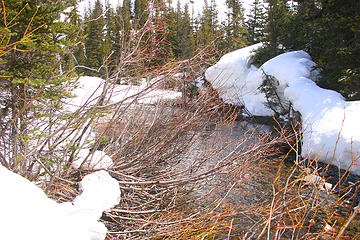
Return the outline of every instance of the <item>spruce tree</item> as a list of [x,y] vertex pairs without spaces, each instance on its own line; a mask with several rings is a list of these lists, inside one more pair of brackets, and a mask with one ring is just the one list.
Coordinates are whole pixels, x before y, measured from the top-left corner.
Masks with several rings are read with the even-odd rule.
[[226,0],[226,4],[228,9],[227,16],[227,20],[225,28],[226,34],[225,40],[230,49],[234,50],[235,49],[241,48],[247,45],[247,31],[245,25],[244,11],[240,0]]
[[148,19],[149,14],[148,7],[148,1],[146,0],[135,0],[134,5],[134,14],[135,28],[138,29],[142,28],[145,24]]
[[[0,68],[1,82],[1,102],[2,120],[0,126],[0,133],[3,137],[6,132],[7,138],[3,142],[2,148],[7,156],[12,156],[11,162],[20,164],[17,166],[11,166],[24,175],[27,171],[26,161],[22,161],[27,155],[29,138],[34,137],[34,132],[38,126],[34,126],[34,122],[38,122],[46,116],[51,117],[51,113],[59,110],[62,99],[67,96],[65,92],[68,84],[72,82],[72,73],[64,59],[69,58],[76,40],[78,29],[69,19],[71,14],[76,14],[75,1],[71,0],[63,1],[52,1],[46,0],[41,1],[9,0],[4,2],[2,13],[1,29],[6,31],[5,42],[21,42],[7,54],[1,56],[2,64]],[[74,9],[65,13],[63,12],[70,7]],[[65,15],[65,20],[60,19],[61,13]]]
[[360,2],[351,0],[338,1],[336,0],[298,0],[296,5],[293,1],[279,0],[267,0],[269,6],[267,24],[265,31],[265,46],[255,57],[255,61],[259,64],[285,51],[297,50],[302,49],[309,53],[322,71],[319,82],[320,86],[338,91],[345,97],[349,99],[360,99],[360,71],[359,67],[360,63],[360,46],[359,42]]
[[118,31],[122,31],[123,33],[123,37],[124,41],[128,41],[130,37],[131,27],[132,29],[131,22],[131,14],[132,16],[131,7],[131,1],[129,0],[123,0],[122,8],[118,8],[117,15],[121,20],[119,21],[120,23],[119,27],[117,29]]
[[[179,53],[178,29],[179,24],[178,23],[179,16],[177,15],[181,14],[178,12],[180,11],[179,6],[175,9],[171,6],[172,3],[168,1],[167,7],[168,9],[167,17],[168,25],[168,32],[166,38],[170,46],[169,53],[169,59],[173,59],[178,57]],[[181,4],[178,1],[178,6]]]
[[257,43],[262,41],[264,36],[264,31],[266,23],[266,10],[262,1],[263,0],[254,0],[251,7],[246,24],[248,33],[248,39],[251,44]]
[[312,56],[322,70],[320,82],[321,86],[339,91],[346,98],[360,100],[360,56],[360,2],[351,0],[336,1],[334,0],[319,0],[315,7],[317,7],[316,14],[305,20],[309,22],[312,38],[311,44],[305,48]]
[[117,31],[119,31],[117,27],[116,20],[115,10],[112,7],[108,1],[107,1],[105,5],[105,20],[104,18],[105,26],[104,53],[104,57],[106,60],[105,65],[108,69],[107,68],[108,73],[112,72],[115,68],[117,64],[116,63],[117,56],[115,47],[117,40]]
[[291,24],[293,17],[293,13],[289,5],[287,0],[266,0],[268,5],[267,18],[267,23],[264,30],[265,30],[264,44],[263,48],[259,49],[253,60],[254,64],[260,65],[272,58],[284,52],[287,45],[288,45],[294,42],[294,40],[290,33],[291,31]]
[[218,19],[218,12],[216,8],[216,4],[214,0],[211,0],[210,6],[207,0],[204,0],[204,6],[202,14],[200,20],[199,28],[197,32],[197,36],[198,46],[205,46],[213,42],[218,35],[219,26]]
[[180,42],[181,50],[182,48],[181,57],[182,59],[189,58],[192,56],[195,50],[194,36],[193,29],[191,23],[191,21],[188,4],[185,4],[182,23],[183,24],[182,29],[183,34]]
[[[84,42],[85,48],[85,61],[83,65],[87,67],[83,70],[85,74],[92,76],[102,76],[104,73],[104,69],[100,69],[103,64],[106,56],[105,43],[105,21],[102,3],[101,4],[101,0],[96,0],[94,7],[90,11],[89,15],[85,19],[85,29],[86,37]],[[92,70],[86,69],[91,68]]]

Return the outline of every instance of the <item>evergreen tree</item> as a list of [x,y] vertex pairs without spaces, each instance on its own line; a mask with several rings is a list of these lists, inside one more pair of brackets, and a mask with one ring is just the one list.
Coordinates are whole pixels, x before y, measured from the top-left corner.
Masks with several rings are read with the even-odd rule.
[[248,19],[246,22],[247,29],[248,33],[248,39],[251,44],[257,43],[262,41],[264,37],[264,31],[266,23],[266,13],[264,5],[262,1],[263,0],[254,0],[254,1],[250,10],[250,14],[248,15]]
[[351,0],[336,1],[334,0],[320,0],[318,1],[311,1],[306,6],[303,1],[299,1],[299,16],[301,11],[313,11],[313,14],[309,14],[307,18],[303,18],[303,22],[307,23],[307,35],[306,41],[311,44],[303,46],[318,64],[322,71],[320,82],[321,86],[339,91],[345,97],[349,99],[360,99],[360,27],[360,2]]
[[359,26],[360,14],[360,2],[351,0],[338,1],[336,0],[298,0],[296,5],[291,3],[294,1],[278,0],[267,0],[269,5],[268,16],[268,23],[265,30],[265,46],[255,57],[255,61],[260,64],[286,50],[287,51],[303,49],[309,53],[322,71],[319,83],[322,87],[329,88],[339,91],[345,97],[351,99],[360,99],[360,47],[359,40],[360,30]]
[[246,38],[247,32],[244,20],[245,20],[243,11],[244,12],[241,1],[239,0],[226,0],[226,4],[228,8],[227,16],[227,20],[225,28],[226,34],[225,40],[227,45],[232,49],[236,49],[241,48],[247,45],[247,36]]
[[131,7],[131,1],[129,0],[123,0],[122,8],[118,8],[122,10],[117,12],[118,17],[120,17],[121,21],[121,27],[118,27],[118,31],[121,31],[122,29],[124,41],[128,41],[130,37],[131,27],[132,29],[131,22],[131,14],[132,16]]
[[171,30],[170,35],[172,40],[171,43],[173,51],[175,57],[179,59],[183,59],[191,57],[193,53],[194,49],[194,35],[189,12],[189,7],[186,3],[183,12],[181,8],[180,2],[178,0],[176,10],[173,15],[169,16],[169,22],[170,22],[169,26]]
[[[0,135],[8,134],[8,146],[1,146],[8,151],[8,156],[19,158],[27,156],[27,142],[34,127],[31,123],[59,109],[59,104],[65,96],[66,85],[71,82],[72,73],[64,59],[69,58],[77,35],[78,28],[69,20],[60,21],[60,14],[70,7],[74,8],[76,2],[72,0],[56,1],[42,0],[44,1],[8,0],[3,2],[2,19],[0,28],[5,31],[4,39],[1,44],[8,41],[12,42],[21,41],[17,46],[1,57],[2,64],[0,68],[1,84],[1,108],[3,120],[0,125]],[[28,166],[22,165],[18,170],[25,175]],[[66,14],[68,19],[70,15],[74,15],[77,11],[73,10]],[[25,161],[18,161],[25,164]]]
[[181,58],[185,59],[186,58],[190,58],[193,54],[195,50],[195,46],[193,29],[191,23],[191,21],[188,4],[186,4],[184,8],[184,10],[182,22],[182,36],[180,41],[180,45],[182,50],[181,54]]
[[148,1],[146,0],[135,0],[134,7],[134,12],[135,28],[138,29],[139,29],[144,26],[146,22],[148,19],[149,14],[148,7]]
[[120,40],[124,37],[125,33],[119,26],[119,16],[116,14],[120,13],[121,15],[121,11],[115,11],[107,0],[105,7],[105,34],[104,49],[106,61],[106,66],[109,73],[113,72],[118,64],[119,59],[120,47]]
[[200,20],[199,28],[197,32],[197,42],[198,40],[197,46],[205,46],[209,44],[214,41],[217,36],[218,31],[219,29],[218,16],[218,12],[216,8],[216,4],[214,0],[211,0],[211,4],[209,5],[207,1],[208,0],[204,0],[204,6],[202,14]]
[[174,10],[170,12],[169,27],[169,34],[170,42],[172,46],[172,51],[175,57],[178,58],[180,57],[182,51],[181,46],[181,40],[183,33],[183,13],[181,7],[180,1],[177,1],[177,6],[175,12]]
[[[178,38],[178,20],[179,8],[174,9],[171,4],[171,1],[168,1],[167,8],[168,9],[167,16],[167,27],[168,32],[166,38],[166,40],[169,44],[169,50],[168,55],[169,53],[169,59],[173,59],[178,56],[179,47]],[[180,4],[179,2],[178,5]]]
[[284,52],[286,50],[283,48],[289,44],[293,43],[294,40],[290,33],[293,32],[289,29],[291,29],[293,14],[288,4],[288,0],[265,0],[268,4],[267,19],[267,23],[265,27],[264,40],[264,45],[262,49],[259,49],[253,60],[255,64],[260,65],[272,58]]
[[[85,29],[86,37],[84,42],[85,48],[85,56],[86,58],[84,64],[88,68],[94,69],[98,70],[103,64],[106,56],[105,41],[105,21],[102,3],[101,4],[101,0],[96,0],[95,4],[93,9],[90,9],[90,13],[85,19],[86,23],[85,24]],[[100,76],[105,73],[103,69],[99,72],[95,72],[92,70],[84,69],[85,74],[89,75],[93,75]]]

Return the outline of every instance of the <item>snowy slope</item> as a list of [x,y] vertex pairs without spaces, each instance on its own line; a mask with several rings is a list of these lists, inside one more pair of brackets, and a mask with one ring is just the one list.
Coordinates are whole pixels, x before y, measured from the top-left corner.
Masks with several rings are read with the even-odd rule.
[[218,63],[206,71],[206,77],[221,93],[220,95],[226,102],[239,105],[244,104],[248,111],[254,115],[268,116],[272,114],[271,110],[266,110],[264,96],[257,90],[263,79],[263,72],[276,78],[280,82],[277,91],[285,101],[291,101],[294,110],[301,112],[304,135],[302,157],[317,158],[321,161],[331,163],[343,169],[351,168],[352,172],[360,175],[360,161],[356,158],[360,150],[360,130],[357,123],[360,118],[360,101],[346,102],[340,94],[334,91],[323,89],[317,86],[315,82],[318,73],[311,71],[315,63],[311,61],[311,57],[304,51],[289,52],[278,56],[270,60],[258,69],[250,65],[249,61],[251,54],[251,50],[259,46],[255,45],[225,55]]
[[135,99],[138,103],[149,104],[154,104],[159,101],[166,100],[170,100],[178,98],[182,96],[180,92],[165,90],[155,89],[149,88],[143,85],[141,86],[124,85],[114,84],[109,84],[105,86],[105,82],[102,78],[84,76],[79,78],[79,84],[77,88],[73,91],[74,98],[70,98],[67,103],[67,109],[71,111],[76,111],[77,109],[85,104],[90,105],[94,104],[98,100],[102,93],[105,87],[107,88],[107,93],[105,97],[106,100],[110,100],[111,103],[115,103],[123,101],[131,101]]

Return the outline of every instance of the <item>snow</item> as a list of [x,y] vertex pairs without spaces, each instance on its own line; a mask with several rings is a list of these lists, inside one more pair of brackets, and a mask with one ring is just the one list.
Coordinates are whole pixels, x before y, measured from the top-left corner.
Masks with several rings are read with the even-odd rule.
[[255,50],[262,46],[261,44],[257,44],[234,51],[225,55],[213,66],[206,70],[205,75],[206,80],[210,82],[215,89],[219,90],[219,95],[225,103],[237,105],[245,106],[248,112],[253,115],[272,116],[273,112],[272,110],[267,108],[263,103],[266,102],[265,94],[260,92],[258,88],[262,82],[262,72],[257,69],[256,67],[251,65],[250,58]]
[[0,216],[0,239],[15,240],[29,239],[46,240],[50,239],[55,240],[61,240],[65,239],[74,240],[104,240],[107,230],[104,224],[98,221],[103,211],[108,210],[118,204],[120,197],[119,183],[114,179],[105,171],[96,172],[85,176],[81,183],[81,188],[84,192],[74,200],[74,206],[71,202],[59,204],[48,198],[42,190],[26,179],[12,172],[0,165],[0,189],[1,193]]
[[72,166],[73,168],[78,169],[81,167],[84,169],[91,170],[108,169],[113,165],[113,161],[105,152],[97,150],[93,154],[89,155],[91,150],[87,149],[82,149],[78,151],[78,155],[76,153],[77,159],[73,161]]
[[103,92],[104,88],[108,91],[105,97],[106,100],[110,100],[111,103],[116,103],[124,101],[130,101],[135,100],[139,103],[146,104],[154,104],[160,101],[167,100],[173,100],[181,97],[183,95],[179,92],[167,90],[155,89],[146,86],[146,84],[139,86],[114,84],[108,83],[107,86],[105,82],[102,78],[84,76],[79,78],[78,83],[79,81],[78,87],[73,91],[74,97],[70,99],[67,103],[67,109],[70,111],[75,112],[76,110],[84,105],[91,105],[95,103],[99,98]]
[[300,112],[303,131],[302,148],[302,156],[333,164],[343,169],[351,169],[352,173],[360,175],[360,163],[357,157],[360,150],[360,130],[357,126],[360,118],[360,101],[347,102],[340,94],[334,91],[320,88],[316,83],[319,72],[311,69],[316,65],[305,51],[295,51],[282,54],[266,62],[258,69],[251,65],[250,58],[253,50],[260,46],[254,45],[223,56],[218,63],[208,69],[205,74],[206,78],[220,93],[225,102],[237,105],[243,105],[252,115],[271,116],[272,111],[266,108],[264,95],[257,90],[263,80],[263,72],[276,78],[279,82],[277,92],[284,102],[291,102],[294,110]]
[[283,89],[285,99],[289,100],[293,105],[294,110],[299,111],[302,117],[302,123],[304,134],[303,139],[302,156],[312,158],[316,157],[321,161],[334,164],[342,169],[348,169],[352,166],[352,173],[360,174],[360,165],[358,160],[354,166],[353,161],[359,153],[360,149],[360,130],[357,126],[360,118],[360,101],[346,102],[341,94],[334,91],[320,88],[312,79],[316,79],[316,73],[315,75],[310,71],[315,64],[311,61],[311,57],[303,51],[296,51],[280,55],[270,60],[262,66],[265,72],[275,77],[279,80],[281,89]]
[[104,211],[110,211],[113,207],[119,203],[121,194],[119,184],[115,179],[110,176],[108,172],[101,170],[102,171],[95,172],[84,177],[80,183],[80,190],[82,190],[82,194],[76,197],[73,202],[74,206],[80,209],[87,209],[94,217],[94,219],[99,219]]
[[[68,202],[59,204],[53,200],[49,199],[41,189],[26,179],[12,172],[0,165],[0,190],[1,194],[0,203],[0,239],[15,240],[29,239],[46,240],[50,239],[55,240],[101,240],[105,239],[107,230],[104,224],[98,221],[104,211],[109,211],[120,202],[120,190],[118,182],[103,170],[92,173],[84,177],[80,183],[81,194],[75,198],[73,202]],[[145,85],[141,86],[119,85],[106,82],[102,79],[93,77],[81,77],[78,82],[78,87],[72,91],[74,97],[69,99],[64,105],[65,110],[71,113],[94,105],[99,99],[103,98],[105,103],[118,103],[134,101],[138,103],[153,104],[163,100],[175,99],[182,96],[179,92],[154,89]],[[84,148],[78,151],[77,157],[71,166],[75,168],[82,168],[90,170],[108,169],[113,165],[113,161],[104,151],[96,151],[91,155],[86,143],[96,138],[88,127],[80,144]],[[60,131],[61,136],[67,136],[57,147],[64,148],[84,130],[83,128],[89,120],[75,131],[70,128],[65,131]],[[53,125],[53,129],[60,129],[68,123],[64,119]],[[38,130],[45,131],[47,124]]]
[[[154,88],[155,84],[149,86],[145,83],[146,79],[142,79],[144,84],[140,86],[113,84],[97,77],[92,77],[84,76],[79,78],[76,88],[72,91],[73,97],[68,99],[64,107],[69,112],[74,112],[94,105],[100,99],[104,99],[104,104],[123,103],[128,104],[134,101],[134,103],[151,104],[155,104],[160,101],[169,100],[173,100],[181,97],[183,95],[179,92]],[[72,167],[76,169],[81,168],[90,170],[109,169],[113,164],[113,160],[102,151],[95,151],[92,155],[88,156],[90,151],[88,149],[95,138],[95,136],[91,128],[88,128],[82,138],[80,144],[83,149],[79,150],[76,158],[72,163]],[[78,131],[74,131],[67,139],[74,139],[76,134],[80,132],[78,128]],[[64,141],[63,145],[68,144],[68,141]],[[66,121],[63,121],[62,125],[66,125]],[[86,126],[87,124],[82,125]]]

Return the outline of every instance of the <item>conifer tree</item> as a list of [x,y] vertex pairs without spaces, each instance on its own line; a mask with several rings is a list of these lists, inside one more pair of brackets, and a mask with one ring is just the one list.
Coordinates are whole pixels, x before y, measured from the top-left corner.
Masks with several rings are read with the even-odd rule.
[[176,9],[170,16],[169,23],[169,36],[171,40],[170,42],[172,45],[173,53],[176,58],[180,58],[178,57],[180,56],[182,51],[181,46],[181,41],[183,33],[183,13],[181,7],[180,1],[178,0],[177,3]]
[[151,65],[155,66],[164,64],[171,58],[172,50],[170,44],[167,40],[167,36],[169,32],[169,23],[170,11],[167,2],[164,0],[154,0],[152,4],[152,15],[150,19],[153,26],[150,32],[153,33],[149,36],[151,45],[147,47],[152,52],[151,57],[153,59]]
[[302,31],[294,32],[293,38],[300,40],[298,45],[307,51],[318,64],[322,70],[319,84],[323,87],[336,90],[349,99],[360,99],[360,30],[359,21],[360,23],[360,2],[349,0],[338,1],[332,0],[319,0],[317,1],[298,1],[297,14],[297,24],[301,27]]
[[138,29],[139,29],[144,26],[147,20],[149,15],[148,6],[148,1],[146,0],[135,0],[134,7],[134,14],[135,28]]
[[[171,4],[173,2],[169,1],[168,0],[167,7],[168,10],[167,15],[167,28],[168,32],[166,38],[166,40],[169,44],[169,50],[168,55],[169,53],[169,59],[173,59],[177,57],[178,55],[179,48],[178,35],[178,20],[179,8],[174,9]],[[178,5],[180,4],[178,1]]]
[[248,33],[248,39],[251,44],[257,43],[262,41],[264,36],[264,31],[266,23],[266,13],[264,5],[262,1],[263,0],[254,0],[254,1],[250,10],[250,14],[248,15],[248,19],[246,22],[247,29]]
[[323,87],[339,91],[345,97],[351,99],[360,99],[360,49],[359,38],[360,2],[351,0],[338,1],[336,0],[296,0],[297,4],[292,4],[293,1],[279,0],[267,0],[269,5],[267,25],[265,29],[265,46],[255,57],[255,61],[260,64],[284,51],[298,50],[301,49],[307,51],[322,70],[319,84]]
[[247,31],[245,25],[244,11],[240,0],[226,0],[226,4],[228,8],[227,16],[227,20],[225,28],[226,34],[225,40],[227,45],[232,49],[237,49],[243,47],[247,45]]
[[197,32],[197,42],[198,40],[197,46],[204,46],[214,41],[217,36],[218,28],[219,30],[218,16],[218,12],[216,8],[216,4],[214,0],[211,0],[210,6],[207,0],[204,0],[204,6],[202,14],[200,20],[199,28]]
[[181,54],[181,58],[190,58],[193,54],[195,50],[194,36],[193,29],[191,23],[191,21],[188,4],[185,4],[182,23],[183,24],[182,29],[182,37],[180,41],[180,45],[182,50]]
[[124,41],[128,41],[130,37],[131,27],[132,29],[131,22],[131,14],[132,16],[131,7],[131,1],[129,0],[123,0],[122,8],[117,8],[119,9],[117,13],[118,17],[119,18],[120,18],[121,27],[118,27],[118,31],[121,31],[122,29]]
[[104,48],[106,56],[107,56],[111,55],[114,47],[114,44],[116,40],[116,33],[117,29],[116,24],[116,18],[114,9],[112,7],[108,1],[106,1],[105,8],[104,25],[105,23],[105,33]]
[[[75,6],[76,2],[72,0],[56,1],[43,0],[43,1],[8,0],[3,2],[1,28],[5,33],[2,43],[9,41],[15,42],[20,41],[18,45],[6,54],[1,56],[2,64],[0,68],[1,83],[0,87],[2,94],[0,99],[3,118],[0,125],[0,135],[4,136],[6,131],[8,140],[3,142],[9,146],[1,146],[9,152],[5,153],[19,160],[27,154],[27,142],[34,127],[31,123],[59,109],[59,104],[65,96],[66,85],[71,82],[72,73],[64,59],[69,58],[76,39],[78,28],[71,22],[67,20],[60,20],[60,14],[70,7],[74,9],[65,15],[68,20],[70,14],[76,14]],[[25,174],[27,170],[27,166],[23,165],[16,169]],[[13,160],[12,162],[22,162]]]
[[103,8],[102,4],[100,0],[96,0],[95,4],[93,9],[90,9],[90,13],[85,19],[86,23],[85,24],[85,29],[86,37],[84,42],[85,48],[85,60],[84,65],[88,68],[95,69],[93,70],[84,69],[85,74],[89,75],[93,75],[100,76],[104,73],[103,69],[98,72],[94,71],[99,69],[103,64],[106,55],[105,44],[105,21]]
[[266,0],[268,5],[267,18],[267,23],[265,27],[264,45],[262,49],[258,50],[258,51],[254,58],[254,63],[258,65],[262,64],[268,60],[276,56],[285,51],[284,47],[293,42],[294,40],[289,33],[291,28],[291,21],[293,17],[293,13],[288,4],[288,0]]

